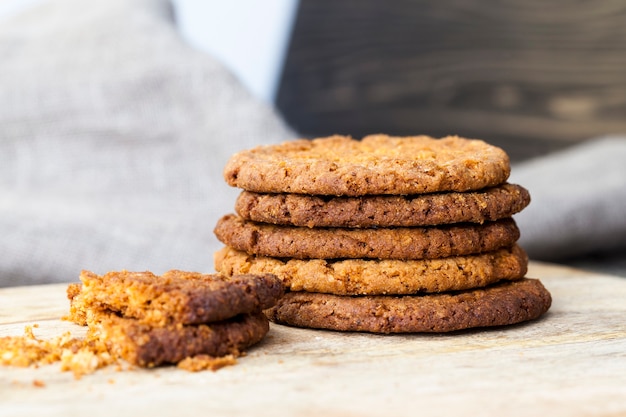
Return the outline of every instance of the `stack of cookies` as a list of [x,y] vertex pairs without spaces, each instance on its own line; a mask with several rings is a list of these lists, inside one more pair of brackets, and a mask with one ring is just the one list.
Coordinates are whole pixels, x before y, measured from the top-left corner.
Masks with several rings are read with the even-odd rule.
[[123,358],[131,364],[143,367],[150,367],[170,363],[179,363],[184,360],[202,356],[209,360],[230,355],[235,356],[247,348],[263,339],[269,329],[269,321],[262,311],[274,305],[284,292],[282,282],[272,275],[242,275],[229,278],[223,276],[173,270],[159,276],[146,272],[110,272],[102,276],[84,270],[80,275],[81,284],[69,284],[68,297],[71,301],[68,319],[76,323],[89,326],[88,337],[92,340],[104,343],[112,356]]
[[372,135],[359,140],[341,136],[295,141],[243,151],[232,156],[223,173],[228,184],[243,189],[235,204],[236,214],[225,215],[216,225],[215,234],[226,246],[215,254],[215,268],[224,275],[271,273],[279,277],[289,291],[266,313],[273,322],[302,327],[382,333],[421,332],[445,332],[476,327],[507,325],[535,319],[547,311],[551,303],[550,294],[538,280],[525,278],[529,258],[516,242],[521,234],[512,217],[530,203],[529,193],[521,186],[507,183],[510,170],[509,158],[503,150],[481,141],[452,137],[437,139],[425,136],[399,137]]

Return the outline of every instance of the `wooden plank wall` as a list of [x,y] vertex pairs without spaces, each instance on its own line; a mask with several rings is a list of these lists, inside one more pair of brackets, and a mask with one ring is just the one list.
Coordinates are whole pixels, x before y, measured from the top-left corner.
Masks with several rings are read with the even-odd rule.
[[603,134],[626,133],[626,0],[449,0],[437,1],[415,0],[301,0],[277,98],[277,106],[290,124],[304,136],[321,136],[334,133],[342,133],[360,137],[368,133],[383,132],[402,135],[423,133],[438,136],[453,134],[482,138],[505,148],[514,160],[521,160]]

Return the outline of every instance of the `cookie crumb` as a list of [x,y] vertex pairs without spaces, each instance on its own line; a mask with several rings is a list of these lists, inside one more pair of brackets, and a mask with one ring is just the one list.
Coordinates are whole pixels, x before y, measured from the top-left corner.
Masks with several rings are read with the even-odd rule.
[[39,325],[27,325],[24,330],[24,334],[20,336],[8,336],[0,338],[0,365],[37,368],[40,366],[60,362],[62,371],[72,371],[77,379],[86,374],[91,373],[97,369],[116,362],[117,358],[112,356],[104,344],[88,339],[73,338],[69,332],[50,339],[38,339],[32,330]]
[[196,372],[206,370],[215,371],[226,366],[235,365],[237,362],[236,357],[239,355],[232,354],[221,357],[214,357],[207,355],[197,355],[192,357],[188,357],[184,359],[177,364],[177,367],[191,372]]

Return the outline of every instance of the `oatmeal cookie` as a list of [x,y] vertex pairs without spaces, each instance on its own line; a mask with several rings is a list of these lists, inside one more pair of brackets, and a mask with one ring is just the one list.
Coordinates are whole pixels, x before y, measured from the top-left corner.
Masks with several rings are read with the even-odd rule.
[[450,191],[462,191],[476,190],[505,183],[510,173],[510,162],[507,154],[501,149],[480,140],[468,139],[453,136],[437,139],[427,136],[396,137],[379,134],[368,136],[359,141],[347,136],[334,136],[309,140],[303,139],[285,142],[281,144],[261,146],[234,154],[227,163],[224,170],[224,178],[229,185],[251,191],[266,193],[284,193],[355,196],[378,194],[406,195]]
[[281,226],[251,222],[232,214],[221,217],[216,226],[215,233],[218,239],[226,245],[251,254],[282,258],[319,259],[354,258],[385,259],[430,259],[487,252],[510,246],[518,240],[520,233],[513,219],[509,218],[483,224],[459,224],[434,227],[390,228],[370,228],[366,229],[344,228],[316,228]]
[[213,357],[220,357],[231,354],[238,354],[263,339],[269,330],[269,322],[262,312],[238,315],[226,320],[204,324],[188,325],[173,324],[165,326],[153,326],[135,319],[121,317],[111,312],[101,312],[88,316],[88,337],[105,342],[113,355],[121,357],[133,365],[144,367],[153,367],[165,364],[172,364],[197,355],[207,355]]
[[292,291],[301,291],[327,293],[341,295],[412,294],[426,292],[438,292],[467,289],[485,286],[503,280],[515,280],[523,277],[527,273],[528,257],[521,247],[515,246],[477,255],[458,256],[438,259],[412,260],[387,260],[344,259],[338,260],[312,259],[304,260],[266,257],[251,255],[226,247],[217,252],[214,257],[216,270],[226,275],[249,273],[271,273],[282,279],[286,288]]
[[68,296],[72,301],[70,309],[70,319],[77,322],[84,321],[85,310],[91,309],[114,311],[125,317],[138,319],[145,323],[158,326],[173,324],[195,324],[223,320],[239,314],[257,312],[267,308],[275,303],[285,291],[282,282],[272,274],[252,275],[248,274],[227,277],[217,274],[205,274],[172,270],[159,276],[147,271],[143,272],[116,271],[107,273],[101,276],[89,271],[81,271],[82,289],[72,285],[68,289]]
[[300,327],[347,331],[383,333],[446,332],[481,327],[510,325],[538,318],[548,310],[551,304],[551,295],[539,280],[526,278],[520,280],[503,282],[484,288],[448,293],[400,296],[341,296],[317,293],[297,292],[289,292],[276,305],[265,312],[273,322]]
[[510,217],[525,208],[530,202],[530,195],[526,189],[518,185],[508,183],[482,190],[467,192],[452,192],[403,196],[377,195],[354,197],[341,197],[294,194],[271,194],[242,191],[236,200],[235,211],[244,219],[258,222],[306,227],[356,227],[360,228],[379,227],[405,227],[439,225],[464,222],[481,223]]

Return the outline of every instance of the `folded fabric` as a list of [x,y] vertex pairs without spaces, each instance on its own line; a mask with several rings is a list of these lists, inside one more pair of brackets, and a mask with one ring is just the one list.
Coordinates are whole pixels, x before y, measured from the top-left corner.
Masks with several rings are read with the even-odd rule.
[[220,247],[212,232],[219,216],[232,211],[237,192],[224,183],[221,172],[231,153],[260,144],[287,140],[295,136],[272,108],[255,100],[219,62],[186,44],[177,32],[170,4],[164,0],[93,0],[87,6],[83,0],[48,0],[23,14],[6,21],[0,26],[0,253],[0,286],[76,280],[82,268],[101,273],[122,268],[160,272],[172,268],[213,271],[212,253]]
[[[212,232],[220,216],[232,211],[238,190],[228,187],[222,178],[222,169],[233,152],[261,144],[280,142],[297,136],[270,107],[255,100],[219,62],[187,45],[177,34],[169,3],[165,0],[92,0],[87,7],[82,0],[50,0],[0,26],[0,250],[0,286],[76,281],[82,268],[101,274],[111,270],[150,270],[158,274],[173,269],[213,272],[213,253],[222,247]],[[534,259],[557,260],[606,251],[613,253],[626,250],[626,138],[596,139],[562,152],[515,165],[510,180],[531,190],[531,205],[515,217],[523,234],[520,242]]]
[[522,233],[520,243],[533,259],[554,261],[571,260],[585,256],[607,253],[614,255],[622,254],[622,259],[626,261],[626,137],[612,136],[590,140],[562,151],[524,162],[513,166],[510,180],[528,188],[531,195],[531,204],[515,217]]

